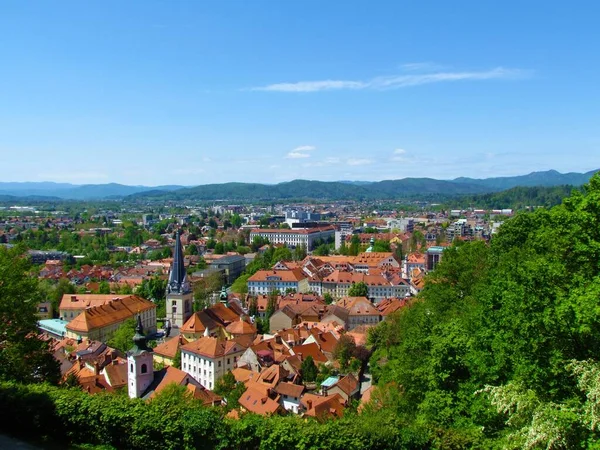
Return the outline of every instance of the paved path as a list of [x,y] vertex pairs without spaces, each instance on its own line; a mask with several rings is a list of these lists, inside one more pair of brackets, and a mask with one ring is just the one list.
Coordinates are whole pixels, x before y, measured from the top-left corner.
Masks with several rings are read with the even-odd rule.
[[360,391],[361,395],[371,386],[372,382],[372,377],[370,373],[364,373],[361,379],[361,386]]
[[11,437],[0,434],[0,449],[5,450],[3,449],[10,450],[42,450],[42,448],[24,442]]

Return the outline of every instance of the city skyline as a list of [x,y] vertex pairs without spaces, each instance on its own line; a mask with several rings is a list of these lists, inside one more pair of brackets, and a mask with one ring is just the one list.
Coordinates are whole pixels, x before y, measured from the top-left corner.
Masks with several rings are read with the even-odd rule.
[[461,176],[479,178],[520,175],[535,171],[585,172],[600,167],[598,122],[597,62],[590,58],[600,34],[593,19],[600,8],[591,2],[573,7],[553,2],[483,4],[398,5],[394,2],[347,2],[344,7],[316,2],[237,2],[217,3],[109,2],[101,4],[8,3],[0,20],[0,58],[5,69],[0,74],[0,166],[4,168],[2,181],[50,181],[80,184],[120,183],[130,185],[182,184],[188,186],[231,181],[273,183],[297,179],[374,181],[410,177],[449,179]]

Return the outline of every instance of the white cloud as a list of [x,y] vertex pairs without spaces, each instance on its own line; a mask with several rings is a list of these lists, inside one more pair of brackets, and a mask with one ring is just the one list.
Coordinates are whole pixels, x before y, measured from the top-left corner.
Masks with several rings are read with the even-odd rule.
[[310,154],[292,151],[286,155],[286,158],[291,159],[306,158],[310,157]]
[[310,156],[309,152],[317,149],[315,148],[317,147],[310,145],[304,145],[295,148],[286,155],[286,158],[290,159],[309,158]]
[[303,152],[315,150],[317,148],[314,146],[308,145],[305,145],[297,147],[292,151],[296,152]]
[[389,161],[396,162],[407,162],[408,160],[408,156],[406,150],[401,148],[398,148],[393,151],[392,156]]
[[409,63],[403,64],[399,67],[405,71],[426,71],[441,70],[445,68],[441,65],[430,62],[418,62],[414,63]]
[[434,83],[471,80],[514,79],[523,78],[529,76],[531,72],[518,69],[509,69],[500,67],[484,71],[456,72],[449,71],[376,77],[365,81],[339,80],[305,81],[286,83],[278,83],[260,87],[251,88],[252,91],[298,92],[312,92],[334,90],[383,90],[396,89]]
[[369,159],[351,158],[347,160],[347,164],[351,166],[359,166],[371,164],[373,162]]
[[252,88],[251,90],[258,91],[298,92],[312,92],[326,90],[357,89],[361,89],[365,88],[365,84],[361,82],[351,81],[329,80],[322,81],[312,81],[289,83],[279,83],[261,87]]

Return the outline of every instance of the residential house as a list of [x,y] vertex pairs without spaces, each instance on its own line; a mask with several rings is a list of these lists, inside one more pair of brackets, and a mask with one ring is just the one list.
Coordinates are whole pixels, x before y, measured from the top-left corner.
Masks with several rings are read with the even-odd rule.
[[195,340],[181,347],[182,365],[182,370],[190,375],[208,389],[214,389],[216,381],[220,378],[228,371],[236,367],[238,358],[240,358],[247,348],[234,340],[225,340],[208,336]]

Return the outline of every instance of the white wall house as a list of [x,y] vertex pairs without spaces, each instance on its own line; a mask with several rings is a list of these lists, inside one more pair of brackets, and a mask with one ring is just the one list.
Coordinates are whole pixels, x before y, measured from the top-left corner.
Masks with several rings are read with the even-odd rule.
[[216,382],[220,378],[228,371],[234,369],[238,360],[247,349],[234,341],[205,336],[199,340],[191,342],[181,347],[181,369],[208,389],[213,390]]

